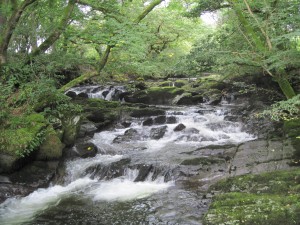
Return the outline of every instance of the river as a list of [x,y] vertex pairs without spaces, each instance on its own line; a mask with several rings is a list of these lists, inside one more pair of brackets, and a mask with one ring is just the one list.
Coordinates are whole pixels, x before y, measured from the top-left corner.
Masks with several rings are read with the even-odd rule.
[[[227,121],[226,117],[235,106],[225,105],[216,107],[204,105],[189,107],[161,107],[166,110],[166,117],[132,118],[128,121],[129,127],[125,128],[119,124],[108,130],[96,133],[89,141],[95,144],[98,148],[98,154],[92,158],[77,158],[67,160],[64,164],[65,175],[61,180],[44,189],[39,189],[25,197],[10,198],[0,205],[0,224],[106,224],[201,224],[201,218],[208,208],[213,193],[206,193],[208,187],[214,181],[227,176],[230,172],[230,160],[222,153],[231,147],[256,138],[254,136],[243,131],[243,125],[237,122]],[[144,124],[147,119],[154,122],[146,125]]]

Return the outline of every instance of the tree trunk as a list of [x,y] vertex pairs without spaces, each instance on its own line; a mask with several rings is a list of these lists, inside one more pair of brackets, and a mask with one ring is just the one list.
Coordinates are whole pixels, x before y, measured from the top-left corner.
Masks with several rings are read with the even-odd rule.
[[86,73],[75,79],[74,79],[66,84],[67,85],[62,86],[59,90],[62,92],[64,92],[76,85],[77,85],[89,79],[98,75],[98,73]]
[[77,78],[67,83],[67,84],[60,88],[60,91],[64,92],[71,88],[72,87],[83,82],[96,76],[99,75],[102,70],[105,66],[108,60],[109,55],[111,51],[111,50],[114,46],[107,45],[106,49],[100,60],[99,66],[97,69],[97,73],[88,73],[84,74]]
[[[100,74],[100,73],[104,68],[107,62],[112,49],[116,46],[114,45],[107,45],[106,49],[102,57],[101,57],[97,71],[97,73],[90,73],[84,74],[77,78],[67,83],[67,84],[60,88],[60,92],[61,91],[65,92],[66,91],[72,87],[87,80]],[[147,6],[144,10],[134,21],[137,24],[141,21],[158,5],[165,0],[155,0]]]
[[115,45],[107,45],[106,49],[100,60],[99,65],[97,71],[100,75],[100,73],[105,66],[108,60],[111,50],[114,46]]
[[14,31],[22,15],[26,8],[37,0],[26,0],[22,2],[22,4],[17,8],[15,8],[16,6],[13,7],[14,9],[11,16],[10,17],[7,22],[2,21],[3,23],[3,28],[1,29],[0,38],[0,66],[5,63],[7,62],[7,52],[9,44],[10,41]]
[[148,7],[146,7],[146,9],[136,18],[134,22],[138,24],[141,21],[151,12],[154,8],[162,2],[165,0],[154,0],[153,2],[148,5]]
[[65,9],[64,12],[63,18],[62,19],[57,27],[42,44],[37,48],[29,54],[28,59],[26,63],[28,63],[36,56],[46,51],[58,40],[60,36],[68,25],[69,19],[73,11],[76,1],[77,0],[69,0],[68,4]]

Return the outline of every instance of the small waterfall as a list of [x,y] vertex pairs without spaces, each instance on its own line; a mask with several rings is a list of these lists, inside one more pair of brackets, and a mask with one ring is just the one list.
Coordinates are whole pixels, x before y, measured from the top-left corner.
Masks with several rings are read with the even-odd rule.
[[75,87],[68,90],[67,92],[71,92],[70,91],[77,93],[75,94],[78,95],[82,93],[87,94],[88,97],[91,98],[96,98],[103,99],[108,101],[115,100],[113,101],[117,101],[121,100],[119,96],[122,93],[126,91],[125,87],[123,86],[81,86],[79,87]]
[[[206,176],[192,178],[191,183],[196,182],[196,186],[177,185],[178,177],[186,175],[180,182],[189,180],[193,173],[194,166],[186,168],[185,164],[180,164],[186,159],[193,159],[189,152],[198,152],[201,157],[201,148],[212,145],[237,145],[243,142],[255,139],[253,135],[243,132],[241,123],[224,120],[231,108],[204,106],[202,107],[179,107],[169,108],[164,116],[155,116],[144,118],[132,118],[129,127],[125,128],[120,124],[114,129],[97,133],[89,141],[96,145],[102,152],[91,158],[76,158],[65,162],[66,174],[62,185],[53,185],[48,188],[39,189],[25,197],[8,199],[0,205],[0,224],[40,224],[39,221],[49,221],[48,225],[56,222],[61,224],[70,223],[70,218],[76,218],[74,224],[90,223],[95,224],[130,224],[135,222],[139,224],[200,224],[201,214],[198,209],[207,207],[206,199],[203,200],[198,188],[199,182],[205,182],[223,174],[212,172]],[[104,90],[100,88],[96,91],[94,86],[88,92],[95,95]],[[207,167],[200,166],[195,169],[207,171]],[[152,121],[147,127],[145,120]],[[206,203],[200,206],[201,201]],[[180,165],[184,165],[181,171]]]

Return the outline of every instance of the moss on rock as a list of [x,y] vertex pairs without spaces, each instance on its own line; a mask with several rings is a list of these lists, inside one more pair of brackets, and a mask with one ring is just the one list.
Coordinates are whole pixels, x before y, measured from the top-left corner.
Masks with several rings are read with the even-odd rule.
[[34,151],[39,147],[45,136],[46,121],[42,114],[30,114],[28,115],[11,116],[9,121],[7,122],[7,126],[0,128],[0,172],[5,173],[9,173],[20,168],[27,162]]
[[278,171],[256,175],[246,175],[232,178],[218,182],[212,189],[222,193],[214,197],[213,202],[204,218],[204,224],[208,225],[229,224],[270,224],[279,225],[284,224],[286,225],[299,224],[300,218],[300,196],[299,192],[300,176],[300,172],[299,168],[294,170],[286,171]]
[[64,145],[60,140],[57,134],[52,127],[48,127],[46,131],[45,139],[39,148],[36,158],[38,160],[54,160],[59,159],[62,155],[62,151],[64,147]]

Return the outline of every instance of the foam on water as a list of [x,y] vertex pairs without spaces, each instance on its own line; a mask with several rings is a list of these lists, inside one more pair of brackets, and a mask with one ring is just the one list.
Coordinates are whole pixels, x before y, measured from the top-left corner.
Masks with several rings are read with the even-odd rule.
[[12,198],[8,199],[0,205],[0,224],[4,225],[5,224],[13,225],[14,224],[20,224],[24,222],[27,222],[33,219],[35,215],[40,213],[52,206],[54,206],[59,203],[61,199],[72,195],[82,191],[85,188],[91,185],[97,181],[86,178],[80,178],[66,186],[62,186],[58,185],[44,189],[39,189],[27,196],[22,198]]
[[81,158],[69,161],[66,163],[67,169],[66,167],[67,173],[66,181],[73,181],[78,178],[82,177],[82,173],[88,168],[99,164],[107,164],[120,160],[124,156],[120,155],[113,155],[115,156],[107,155],[103,155],[99,154],[92,158],[87,158],[83,159]]
[[[153,172],[148,175],[144,182],[133,182],[140,172],[136,169],[127,169],[122,177],[115,178],[109,181],[93,180],[87,177],[86,170],[91,167],[101,164],[106,165],[120,160],[125,157],[141,159],[143,164],[157,158],[159,162],[168,163],[172,162],[172,156],[177,164],[180,160],[180,152],[185,151],[189,148],[200,147],[209,145],[236,144],[255,139],[255,137],[247,133],[242,131],[241,124],[224,120],[224,110],[207,109],[204,114],[198,113],[198,108],[190,108],[186,109],[179,109],[180,113],[176,114],[177,124],[166,124],[147,127],[142,125],[142,119],[133,121],[131,127],[137,130],[140,140],[134,140],[123,143],[113,143],[113,140],[119,135],[123,135],[127,128],[101,132],[94,135],[92,142],[102,149],[107,151],[111,150],[120,155],[103,155],[99,154],[92,158],[71,160],[66,163],[66,186],[55,185],[46,189],[39,189],[26,197],[9,199],[0,205],[0,224],[18,224],[31,221],[36,216],[49,208],[59,204],[60,200],[73,196],[83,196],[94,201],[129,201],[144,198],[156,193],[164,191],[174,184],[174,182],[164,182],[164,177],[159,177],[153,181],[152,178]],[[152,128],[156,128],[167,125],[167,130],[163,137],[158,140],[154,140],[149,136]],[[174,129],[180,122],[187,127],[183,131],[175,132]],[[167,116],[173,115],[172,111],[168,111]],[[139,148],[144,150],[134,151]]]
[[100,184],[98,188],[90,192],[93,196],[93,200],[98,201],[126,201],[143,198],[147,197],[157,192],[165,190],[174,184],[171,182],[166,183],[162,182],[149,181],[141,182],[134,182],[130,180],[117,178],[110,181],[105,181]]

